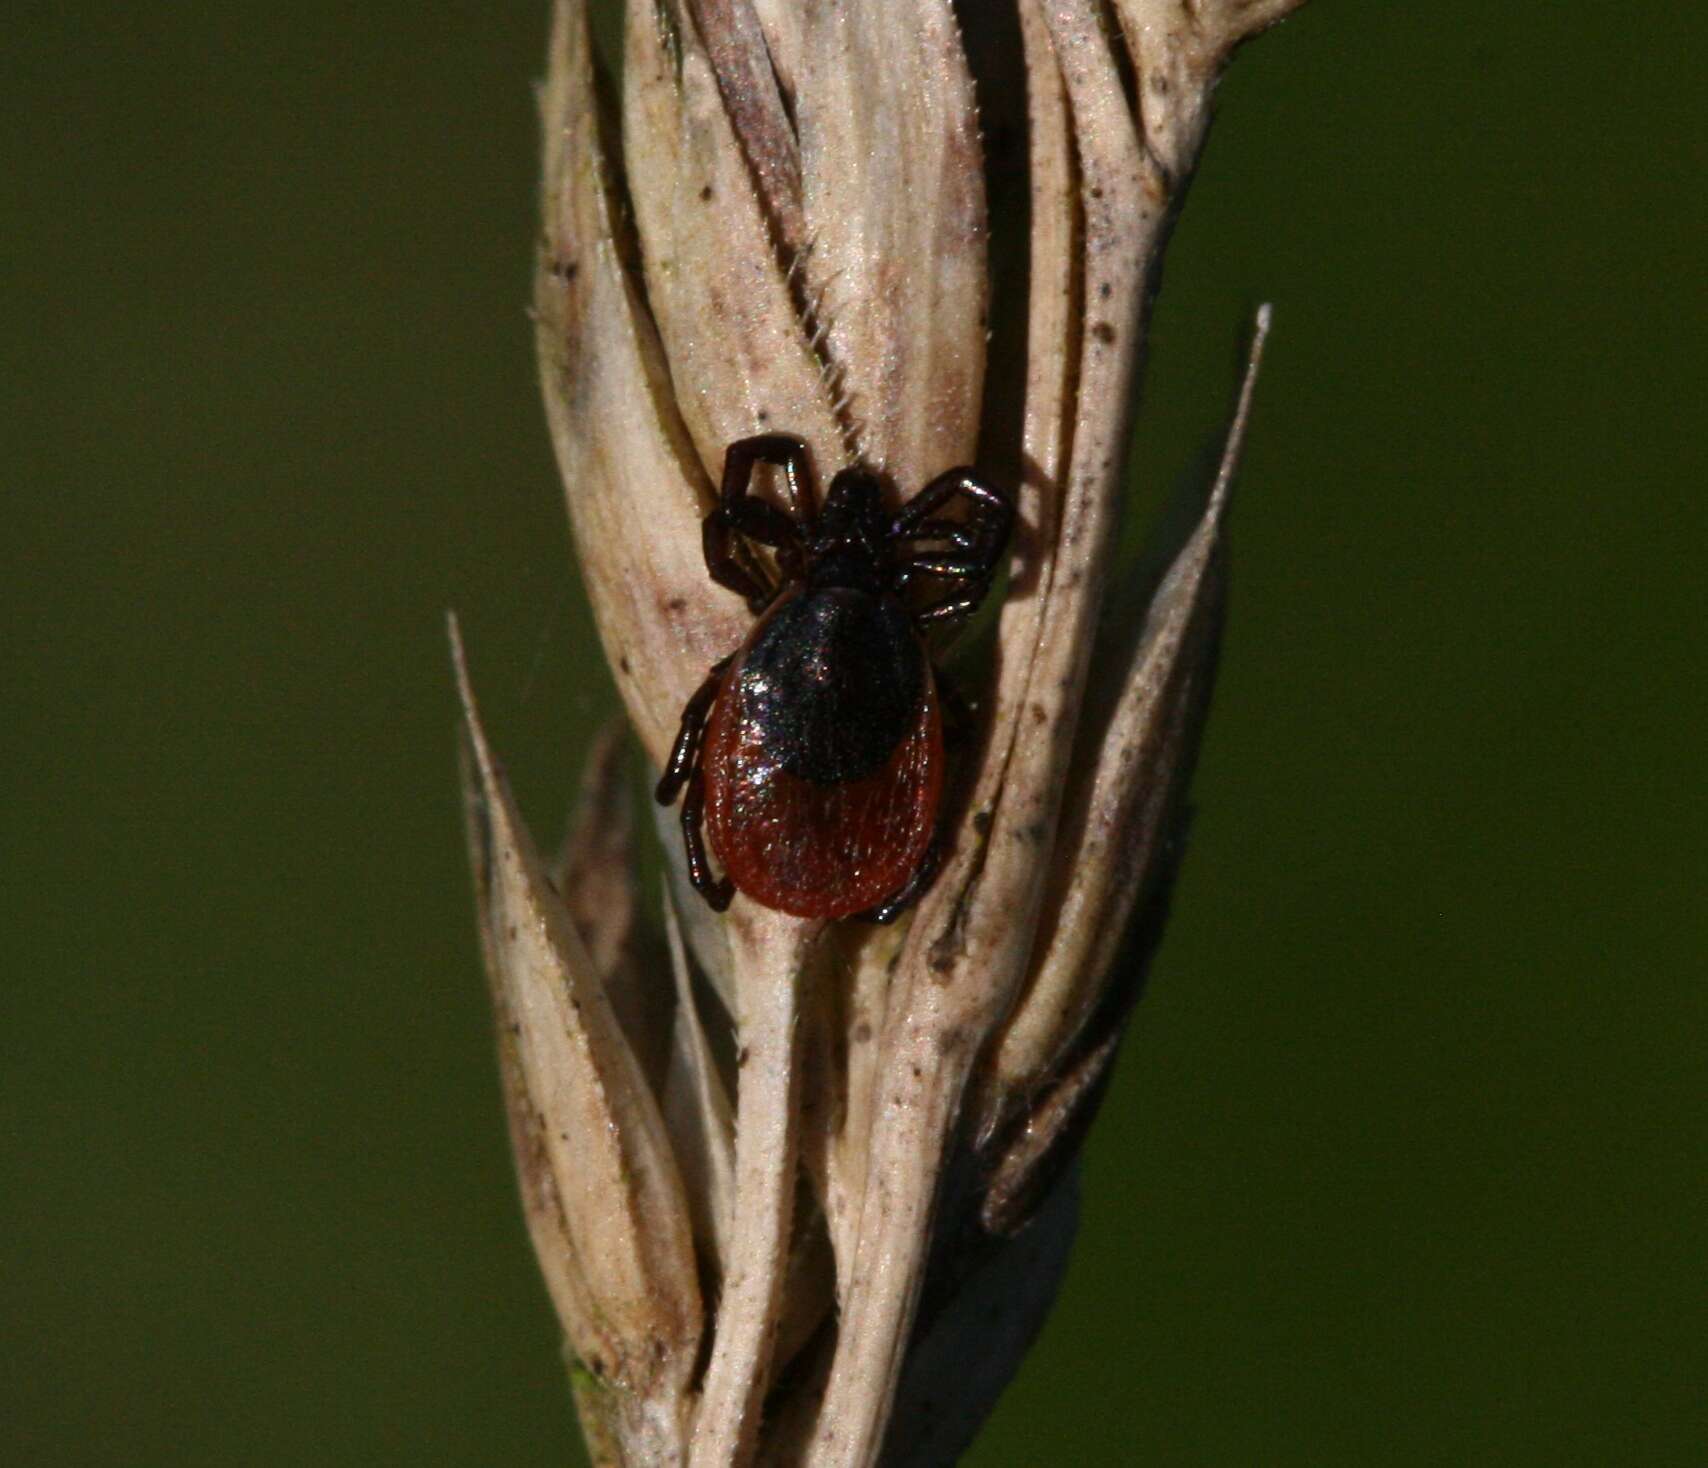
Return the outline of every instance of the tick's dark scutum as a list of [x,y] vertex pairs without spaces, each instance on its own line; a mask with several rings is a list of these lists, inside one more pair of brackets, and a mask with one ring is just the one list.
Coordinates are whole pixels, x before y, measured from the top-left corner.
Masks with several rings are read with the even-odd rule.
[[881,767],[916,723],[928,673],[923,646],[904,610],[894,598],[874,596],[855,588],[835,587],[807,591],[787,598],[764,622],[748,649],[732,690],[747,718],[764,733],[765,750],[779,770],[820,786],[858,781]]

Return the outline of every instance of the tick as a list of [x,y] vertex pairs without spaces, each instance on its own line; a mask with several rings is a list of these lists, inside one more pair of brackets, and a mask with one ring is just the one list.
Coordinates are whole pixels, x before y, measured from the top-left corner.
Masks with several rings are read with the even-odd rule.
[[[726,910],[737,888],[762,905],[796,916],[891,922],[930,885],[940,859],[938,815],[944,780],[944,725],[939,683],[924,638],[925,629],[964,620],[982,603],[1008,545],[1015,513],[1010,498],[963,467],[936,476],[893,516],[885,512],[878,478],[855,465],[836,473],[821,504],[806,445],[789,435],[771,434],[738,440],[727,449],[719,501],[703,522],[703,550],[710,579],[744,597],[757,620],[741,646],[717,663],[690,699],[655,798],[665,806],[682,797],[681,821],[690,882],[715,911]],[[763,462],[781,469],[788,493],[787,511],[752,493],[753,469]],[[957,499],[966,505],[964,519],[943,515]],[[774,574],[752,547],[773,552]],[[714,877],[706,838],[724,871]]]

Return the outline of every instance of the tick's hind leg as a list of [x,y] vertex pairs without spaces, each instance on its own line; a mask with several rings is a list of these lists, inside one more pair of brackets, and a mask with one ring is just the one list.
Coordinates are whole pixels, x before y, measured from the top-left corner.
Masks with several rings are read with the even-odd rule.
[[681,813],[681,822],[689,881],[714,912],[727,911],[734,894],[734,884],[727,876],[721,879],[713,877],[704,840],[703,814],[704,800],[704,772],[696,767],[688,777]]
[[931,885],[940,867],[943,853],[942,837],[940,831],[927,847],[914,871],[898,891],[878,905],[853,915],[855,919],[881,925],[894,923],[902,912],[918,900]]
[[727,657],[713,665],[700,686],[684,705],[678,733],[663,773],[655,789],[655,799],[659,804],[668,806],[674,802],[697,764],[698,748],[706,717],[732,658]]
[[718,880],[712,876],[703,837],[704,778],[700,765],[705,721],[733,657],[726,657],[713,666],[704,681],[685,704],[679,731],[664,772],[656,788],[655,797],[660,805],[669,805],[684,791],[681,820],[688,875],[693,886],[716,912],[726,910],[733,896],[733,885],[728,879]]

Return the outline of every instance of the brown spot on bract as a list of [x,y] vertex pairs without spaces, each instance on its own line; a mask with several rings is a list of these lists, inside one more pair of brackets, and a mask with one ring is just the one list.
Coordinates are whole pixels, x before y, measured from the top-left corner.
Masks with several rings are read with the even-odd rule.
[[1093,336],[1101,343],[1107,345],[1113,343],[1117,337],[1116,329],[1112,324],[1106,321],[1100,321],[1093,326]]
[[632,673],[632,666],[630,660],[626,654],[619,656],[619,667],[621,672],[626,675]]
[[714,191],[711,185],[707,184],[701,189],[699,198],[703,201],[708,201],[712,199],[714,195]]
[[687,599],[681,596],[675,596],[668,599],[665,605],[668,612],[679,614],[687,609]]
[[1040,724],[1047,722],[1048,714],[1044,706],[1038,702],[1030,705],[1030,713],[1034,722]]
[[872,1036],[872,1028],[869,1022],[861,1021],[854,1029],[852,1037],[856,1043],[868,1043]]
[[973,1037],[969,1035],[967,1027],[962,1025],[954,1025],[946,1028],[935,1036],[935,1046],[941,1055],[948,1056],[965,1047]]

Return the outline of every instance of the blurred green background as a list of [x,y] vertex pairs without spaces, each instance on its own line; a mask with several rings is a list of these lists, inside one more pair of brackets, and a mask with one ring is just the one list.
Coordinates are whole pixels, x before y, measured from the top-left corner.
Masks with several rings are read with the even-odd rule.
[[[1317,4],[1240,55],[1167,271],[1142,426],[1140,512],[1154,513],[1221,419],[1249,306],[1273,298],[1278,319],[1237,510],[1234,620],[1197,790],[1200,815],[1171,930],[1090,1153],[1084,1235],[1059,1309],[971,1462],[996,1465],[1694,1462],[1708,1455],[1705,1395],[1704,602],[1702,13],[1605,6]],[[4,440],[0,1167],[0,1461],[22,1465],[561,1465],[579,1460],[555,1334],[514,1204],[463,867],[442,612],[463,612],[489,719],[535,822],[553,830],[592,726],[614,703],[573,575],[525,324],[544,8],[223,4],[17,14],[4,49]]]

